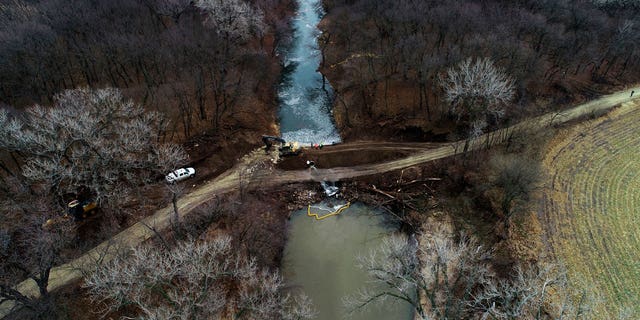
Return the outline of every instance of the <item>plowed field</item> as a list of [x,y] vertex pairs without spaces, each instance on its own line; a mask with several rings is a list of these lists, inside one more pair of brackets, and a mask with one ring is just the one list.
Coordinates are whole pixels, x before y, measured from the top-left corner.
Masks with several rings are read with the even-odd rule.
[[602,319],[614,319],[620,309],[627,307],[640,314],[640,215],[640,109],[627,102],[623,107],[604,118],[576,126],[568,132],[564,132],[550,148],[543,165],[549,175],[544,194],[543,218],[547,223],[547,237],[554,255],[567,266],[571,280],[576,285],[600,295],[602,299],[601,309]]

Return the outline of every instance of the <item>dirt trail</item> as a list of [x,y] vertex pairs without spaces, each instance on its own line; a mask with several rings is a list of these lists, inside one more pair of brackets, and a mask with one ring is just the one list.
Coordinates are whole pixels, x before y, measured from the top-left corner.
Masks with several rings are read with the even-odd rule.
[[311,154],[318,153],[327,154],[339,152],[358,151],[365,149],[369,151],[383,151],[387,150],[394,151],[410,151],[423,150],[427,148],[432,148],[444,145],[444,143],[416,142],[403,142],[359,141],[344,143],[326,146],[319,150],[310,150],[306,152]]
[[[471,141],[462,141],[440,144],[420,143],[356,142],[324,147],[320,152],[324,153],[341,152],[357,150],[410,150],[416,153],[400,159],[374,164],[324,169],[319,169],[312,174],[309,170],[288,171],[274,170],[258,170],[257,163],[269,161],[269,156],[261,152],[253,152],[232,168],[206,184],[181,198],[178,202],[178,206],[181,218],[187,215],[195,208],[216,196],[238,189],[241,184],[254,188],[260,188],[304,181],[340,180],[383,173],[409,167],[487,146],[505,141],[515,133],[533,130],[539,130],[551,125],[560,124],[586,115],[597,114],[631,100],[630,93],[632,89],[640,94],[640,86],[611,94],[562,112],[548,114],[527,120],[510,127],[485,134]],[[78,280],[99,261],[105,262],[110,260],[116,252],[134,247],[154,236],[154,230],[163,230],[170,226],[172,210],[170,206],[157,211],[152,215],[124,230],[73,261],[51,269],[48,290],[54,291],[65,285]],[[18,290],[24,294],[35,297],[39,295],[36,284],[31,280],[26,280],[16,286]],[[0,318],[6,316],[14,304],[6,302],[0,306]]]

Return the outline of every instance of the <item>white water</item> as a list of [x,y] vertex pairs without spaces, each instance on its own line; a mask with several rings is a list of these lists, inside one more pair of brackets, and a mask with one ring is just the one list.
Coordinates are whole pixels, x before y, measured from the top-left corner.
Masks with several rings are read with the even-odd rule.
[[[291,287],[299,287],[311,298],[318,315],[317,320],[338,320],[349,316],[341,300],[367,285],[368,278],[365,273],[355,267],[357,255],[364,253],[380,244],[382,239],[394,230],[384,225],[380,214],[363,205],[355,204],[338,214],[319,221],[307,215],[307,209],[294,213],[291,222],[289,237],[284,255],[284,274]],[[341,141],[332,119],[331,108],[333,97],[332,89],[328,83],[323,84],[323,76],[317,72],[321,57],[316,37],[321,34],[317,27],[323,13],[319,0],[298,0],[299,10],[294,21],[294,39],[286,54],[285,65],[288,69],[279,87],[280,108],[279,115],[281,134],[286,141],[296,141],[301,145],[337,143]],[[355,320],[412,320],[412,309],[406,304],[393,306],[381,302],[377,307],[350,316]],[[322,180],[321,184],[329,199],[311,207],[313,212],[321,215],[336,211],[346,203],[336,199],[339,188],[332,182]],[[317,169],[311,165],[312,174],[316,174]]]
[[321,186],[322,186],[324,190],[326,195],[329,197],[331,197],[337,194],[339,190],[339,188],[335,186],[336,185],[332,182],[321,181]]
[[287,141],[297,141],[302,145],[339,143],[341,139],[332,120],[331,109],[333,94],[331,86],[325,81],[323,90],[323,76],[317,71],[320,64],[321,55],[317,39],[322,32],[316,27],[324,14],[320,0],[298,0],[299,10],[293,21],[294,26],[294,39],[291,46],[287,51],[285,59],[285,66],[290,69],[286,72],[280,85],[278,94],[280,102],[279,118],[282,137]]
[[[335,185],[335,182],[331,181],[322,180],[320,183],[327,197],[331,197],[335,195],[339,192],[339,188]],[[310,165],[310,170],[312,171],[312,175],[318,174],[317,173],[317,169],[314,165]]]

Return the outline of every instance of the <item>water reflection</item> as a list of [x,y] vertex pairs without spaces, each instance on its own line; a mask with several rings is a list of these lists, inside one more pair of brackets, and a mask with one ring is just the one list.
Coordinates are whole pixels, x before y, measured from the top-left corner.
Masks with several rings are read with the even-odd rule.
[[[368,278],[356,265],[358,256],[368,253],[372,249],[378,247],[382,242],[395,228],[385,223],[382,214],[362,204],[356,203],[337,215],[320,221],[307,216],[307,208],[294,213],[291,219],[289,238],[285,251],[283,271],[286,279],[294,287],[300,287],[312,300],[316,309],[319,313],[317,319],[322,320],[336,320],[345,318],[348,313],[342,302],[342,298],[354,294],[360,289],[368,285]],[[360,312],[350,315],[348,319],[361,320],[412,320],[412,308],[407,304],[384,303]],[[335,207],[331,202],[312,205],[313,210]]]

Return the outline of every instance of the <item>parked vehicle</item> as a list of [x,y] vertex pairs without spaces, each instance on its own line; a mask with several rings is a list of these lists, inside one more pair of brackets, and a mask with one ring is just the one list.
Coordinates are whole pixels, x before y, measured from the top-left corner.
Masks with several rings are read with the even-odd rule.
[[81,201],[76,199],[68,203],[67,207],[67,211],[59,215],[47,220],[42,226],[45,230],[50,230],[63,223],[65,223],[73,219],[75,222],[80,223],[84,222],[87,219],[95,216],[95,212],[98,208],[97,203],[93,200],[89,200],[91,199]]
[[169,183],[172,183],[186,179],[194,175],[195,175],[195,169],[191,167],[187,167],[189,168],[181,168],[171,172],[165,176],[165,180]]
[[84,219],[88,217],[91,213],[91,212],[97,208],[96,202],[89,200],[81,202],[78,200],[72,200],[68,205],[68,213],[73,216],[75,221],[79,221]]

